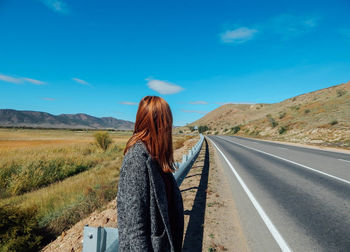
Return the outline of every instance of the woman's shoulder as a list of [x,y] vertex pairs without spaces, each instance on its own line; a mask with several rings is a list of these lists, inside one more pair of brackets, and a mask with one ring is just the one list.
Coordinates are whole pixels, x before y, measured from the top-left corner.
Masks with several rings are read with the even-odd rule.
[[150,156],[150,155],[148,152],[147,148],[144,143],[140,140],[139,140],[133,145],[132,145],[126,153],[124,157],[124,161],[140,162],[144,162],[147,161]]

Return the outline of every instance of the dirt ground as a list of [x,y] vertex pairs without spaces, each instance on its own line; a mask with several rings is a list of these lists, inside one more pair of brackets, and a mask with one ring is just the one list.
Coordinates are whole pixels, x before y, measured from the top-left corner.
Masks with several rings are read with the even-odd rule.
[[99,226],[108,227],[117,227],[116,203],[116,199],[110,202],[109,202],[103,211],[99,210],[94,212],[88,217],[82,220],[77,223],[70,229],[64,232],[54,241],[46,246],[42,251],[49,252],[49,251],[60,252],[69,252],[82,251],[83,233],[84,225],[87,225],[95,227]]
[[249,250],[240,225],[237,213],[232,197],[230,188],[221,167],[217,163],[213,147],[205,141],[201,151],[197,159],[180,188],[183,196],[185,213],[185,230],[183,251],[237,251],[244,252]]

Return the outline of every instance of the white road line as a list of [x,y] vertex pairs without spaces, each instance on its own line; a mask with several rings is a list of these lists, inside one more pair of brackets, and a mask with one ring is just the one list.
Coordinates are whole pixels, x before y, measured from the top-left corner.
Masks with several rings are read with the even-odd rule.
[[209,138],[209,139],[223,157],[233,172],[235,176],[244,190],[250,200],[256,209],[262,219],[272,235],[276,241],[283,252],[287,252],[292,251],[286,242],[265,212],[245,183],[239,175],[235,169],[223,153],[213,141]]
[[339,159],[338,160],[346,162],[350,162],[349,160]]
[[[340,178],[318,170],[307,166],[290,160],[274,155],[257,149],[240,144],[235,142],[231,141],[232,143],[249,149],[265,154],[279,159],[296,165],[300,166],[304,168],[321,174],[327,176],[345,183],[350,184],[350,181]],[[221,137],[219,138],[222,138],[223,140],[230,141]]]
[[277,148],[285,150],[289,150],[287,148],[281,147],[277,147]]

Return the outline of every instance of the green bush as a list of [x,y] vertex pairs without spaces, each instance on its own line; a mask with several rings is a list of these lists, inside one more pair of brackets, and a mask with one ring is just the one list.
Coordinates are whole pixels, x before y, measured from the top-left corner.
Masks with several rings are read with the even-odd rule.
[[337,97],[340,97],[346,94],[346,90],[342,89],[340,89],[336,91],[337,93]]
[[283,119],[285,117],[286,113],[287,112],[281,112],[279,115],[279,119]]
[[232,133],[234,134],[238,133],[241,129],[240,126],[235,126],[231,128]]
[[300,105],[294,105],[289,107],[291,108],[289,109],[297,111],[300,109]]
[[267,117],[269,121],[272,128],[276,127],[278,124],[279,123],[275,121],[275,119],[270,115],[272,114],[268,114]]
[[179,130],[179,133],[182,134],[184,132],[181,130]]
[[310,109],[305,109],[304,112],[306,114],[310,113]]
[[112,142],[112,140],[108,132],[97,132],[94,136],[97,144],[102,150],[106,151]]
[[331,124],[332,126],[338,124],[338,121],[336,120],[334,120],[330,122],[330,126]]
[[[22,210],[17,207],[6,205],[0,207],[0,251],[15,251],[19,252],[24,251],[39,251],[40,248],[43,241],[43,230],[40,228],[36,219],[36,209],[32,209]],[[48,234],[45,234],[46,238],[48,237]]]
[[204,126],[200,126],[198,127],[198,131],[199,133],[203,133],[209,130],[209,127],[205,125]]
[[188,126],[188,127],[192,133],[195,129],[194,126]]
[[287,130],[287,128],[283,126],[282,125],[279,129],[279,134],[282,134],[286,132]]

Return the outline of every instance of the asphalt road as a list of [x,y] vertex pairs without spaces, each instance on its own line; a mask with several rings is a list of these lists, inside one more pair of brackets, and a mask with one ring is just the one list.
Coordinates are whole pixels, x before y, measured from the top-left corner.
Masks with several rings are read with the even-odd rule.
[[243,138],[224,136],[210,136],[209,138],[218,150],[217,152],[225,171],[226,175],[230,182],[242,226],[252,251],[350,251],[350,155],[343,153],[304,148]]

